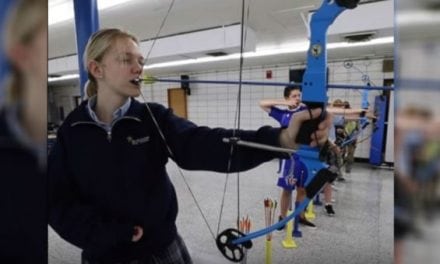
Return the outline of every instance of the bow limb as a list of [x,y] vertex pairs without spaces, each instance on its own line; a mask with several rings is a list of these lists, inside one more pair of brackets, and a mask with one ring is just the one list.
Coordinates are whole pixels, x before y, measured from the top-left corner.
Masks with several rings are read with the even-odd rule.
[[308,175],[314,174],[313,177],[308,177],[308,178],[305,184],[306,188],[306,197],[292,213],[282,220],[273,225],[263,229],[250,233],[247,235],[232,241],[233,244],[241,244],[252,239],[262,236],[275,230],[276,229],[281,227],[304,211],[309,203],[313,198],[322,188],[326,182],[332,180],[333,174],[329,174],[330,172],[325,168],[329,167],[324,163],[319,160],[319,153],[315,151],[315,148],[308,147],[303,145],[296,153],[306,165],[308,171]]
[[257,231],[248,234],[242,237],[236,239],[232,241],[232,244],[237,245],[242,244],[250,240],[263,236],[276,230],[277,229],[282,227],[286,225],[289,221],[293,219],[301,213],[306,208],[308,204],[311,200],[309,198],[305,198],[295,210],[295,211],[286,217],[282,220],[273,225]]

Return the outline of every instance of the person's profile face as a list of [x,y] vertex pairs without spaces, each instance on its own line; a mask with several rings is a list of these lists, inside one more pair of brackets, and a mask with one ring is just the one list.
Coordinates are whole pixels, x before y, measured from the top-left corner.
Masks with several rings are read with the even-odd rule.
[[296,89],[291,91],[290,92],[290,93],[286,100],[290,101],[295,105],[291,107],[296,107],[300,104],[301,100],[301,94],[300,90]]
[[101,79],[108,87],[117,93],[124,96],[131,97],[139,96],[140,92],[140,83],[134,83],[133,80],[138,79],[142,72],[144,64],[144,58],[137,43],[129,38],[120,38],[115,40],[111,47],[104,56],[100,64],[103,72]]
[[35,75],[35,79],[40,80],[43,82],[46,82],[47,74],[47,59],[47,27],[43,26],[42,28],[37,31],[35,37],[29,45],[29,47],[31,54],[29,61],[32,65],[32,71]]

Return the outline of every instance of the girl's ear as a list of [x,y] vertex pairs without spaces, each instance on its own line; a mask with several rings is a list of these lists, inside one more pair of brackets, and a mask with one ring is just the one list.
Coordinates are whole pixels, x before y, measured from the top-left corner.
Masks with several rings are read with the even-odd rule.
[[96,61],[94,60],[92,60],[88,62],[88,70],[90,74],[97,79],[103,78],[102,77],[102,68],[100,64]]

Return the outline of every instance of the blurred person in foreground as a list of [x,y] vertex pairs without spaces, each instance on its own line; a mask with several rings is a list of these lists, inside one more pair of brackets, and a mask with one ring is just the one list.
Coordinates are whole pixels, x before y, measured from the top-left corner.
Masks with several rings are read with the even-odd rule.
[[398,111],[396,120],[395,135],[395,155],[396,159],[395,176],[395,216],[394,223],[395,263],[398,264],[402,263],[404,240],[410,234],[421,236],[422,215],[430,216],[432,206],[430,206],[435,198],[436,187],[438,180],[438,140],[437,136],[440,131],[439,123],[433,120],[431,111],[418,107],[406,107]]
[[[395,27],[398,46],[396,50],[396,68],[395,81],[397,89],[395,95],[397,105],[402,109],[410,105],[419,105],[432,111],[432,121],[420,124],[419,130],[426,130],[428,135],[426,145],[430,146],[433,142],[438,145],[440,140],[439,117],[440,110],[439,106],[440,78],[439,71],[440,63],[440,33],[439,29],[440,23],[440,0],[422,0],[418,1],[404,0],[398,0],[395,6]],[[430,218],[434,221],[416,223],[416,228],[427,230],[423,235],[416,240],[410,238],[399,241],[404,247],[400,246],[400,262],[411,263],[439,263],[440,251],[440,240],[438,235],[440,228],[440,222],[438,218]],[[432,159],[437,159],[437,169],[439,160],[438,154],[424,158],[432,163]],[[418,186],[417,193],[430,193],[424,187]],[[439,190],[436,197],[438,203]],[[436,187],[430,185],[431,190]],[[438,178],[438,168],[436,177]],[[398,157],[396,152],[395,157]]]
[[47,254],[46,173],[46,145],[47,57],[47,1],[39,0],[23,0],[13,2],[4,33],[5,45],[5,53],[9,61],[11,68],[8,78],[2,84],[6,97],[0,108],[0,206],[0,263],[31,263],[36,264],[47,263]]

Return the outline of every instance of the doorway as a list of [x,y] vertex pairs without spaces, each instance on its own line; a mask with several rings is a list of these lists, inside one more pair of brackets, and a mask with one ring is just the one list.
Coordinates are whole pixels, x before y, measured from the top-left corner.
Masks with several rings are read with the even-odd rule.
[[179,88],[170,88],[172,89],[168,89],[168,106],[173,110],[174,114],[180,117],[187,119],[187,96],[184,89]]

